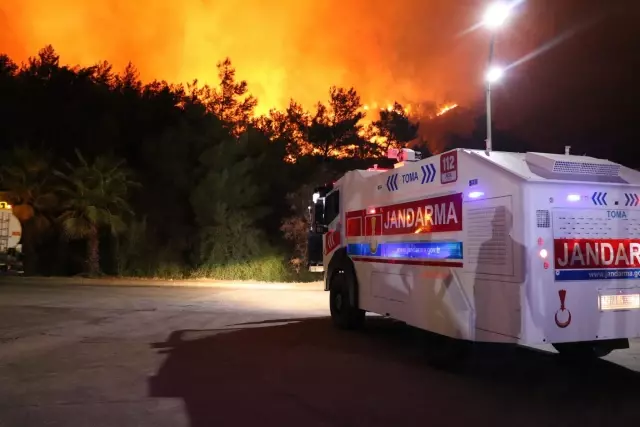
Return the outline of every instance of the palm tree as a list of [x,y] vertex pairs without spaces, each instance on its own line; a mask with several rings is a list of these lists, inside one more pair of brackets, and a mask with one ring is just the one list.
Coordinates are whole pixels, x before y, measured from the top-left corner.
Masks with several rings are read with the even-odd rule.
[[87,273],[91,276],[100,275],[99,237],[101,229],[107,228],[113,236],[123,231],[126,227],[124,216],[133,213],[126,199],[131,187],[139,185],[129,179],[131,173],[123,166],[125,161],[103,156],[98,157],[90,165],[76,149],[79,165],[75,166],[66,163],[68,173],[57,171],[53,172],[61,179],[63,184],[58,190],[62,200],[61,212],[59,219],[63,233],[69,239],[87,239]]
[[51,157],[48,153],[27,148],[14,148],[12,151],[0,154],[0,159],[3,163],[0,167],[0,186],[6,191],[8,200],[12,206],[13,213],[21,223],[23,235],[21,241],[25,257],[24,270],[27,275],[36,274],[38,267],[37,245],[44,231],[48,229],[51,224],[51,214],[56,205],[56,199],[51,180],[50,161]]

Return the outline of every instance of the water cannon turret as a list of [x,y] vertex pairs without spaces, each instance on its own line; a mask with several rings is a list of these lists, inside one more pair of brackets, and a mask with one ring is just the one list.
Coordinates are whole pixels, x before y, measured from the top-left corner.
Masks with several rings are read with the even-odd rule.
[[396,159],[398,163],[394,166],[399,167],[405,162],[415,162],[421,160],[422,156],[420,152],[407,148],[398,149],[396,148],[390,148],[387,153],[387,157],[391,159]]

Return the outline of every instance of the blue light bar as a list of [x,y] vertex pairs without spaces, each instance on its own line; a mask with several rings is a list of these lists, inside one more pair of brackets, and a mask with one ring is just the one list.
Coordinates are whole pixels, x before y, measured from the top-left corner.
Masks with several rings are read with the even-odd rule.
[[378,244],[373,247],[368,243],[352,243],[347,245],[347,253],[352,256],[362,256],[392,258],[434,259],[437,260],[461,260],[463,257],[462,242],[436,242],[432,241],[426,242],[386,242]]

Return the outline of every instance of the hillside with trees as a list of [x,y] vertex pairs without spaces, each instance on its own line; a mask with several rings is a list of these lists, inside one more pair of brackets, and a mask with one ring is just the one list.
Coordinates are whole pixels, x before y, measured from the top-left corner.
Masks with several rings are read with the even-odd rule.
[[229,58],[218,63],[219,84],[211,87],[194,81],[184,86],[161,81],[142,83],[133,63],[118,74],[107,61],[88,67],[64,65],[52,46],[45,47],[26,63],[18,65],[5,55],[0,55],[0,186],[23,228],[23,249],[26,275],[113,275],[174,278],[205,277],[224,279],[303,280],[307,210],[313,186],[334,178],[351,169],[385,163],[384,155],[388,147],[417,141],[419,124],[405,116],[400,105],[367,118],[355,88],[328,87],[327,98],[308,112],[293,99],[284,111],[272,111],[264,117],[253,114],[257,103],[245,81],[238,81]]
[[[453,148],[484,148],[486,117],[462,106],[434,120],[433,111],[425,116],[407,116],[407,109],[395,102],[383,110],[364,107],[356,88],[329,87],[326,98],[307,110],[292,98],[287,108],[259,116],[254,112],[258,103],[246,81],[239,80],[229,57],[217,63],[218,83],[204,86],[195,80],[188,84],[173,84],[162,80],[143,83],[133,63],[118,73],[107,61],[90,66],[65,65],[52,46],[46,46],[22,65],[0,53],[0,193],[22,225],[22,248],[26,275],[113,275],[143,277],[281,280],[306,280],[310,276],[304,272],[309,204],[314,186],[331,181],[350,169],[390,165],[384,154],[389,147],[409,146],[422,152],[423,157]],[[502,129],[494,129],[494,149],[521,152],[552,144],[560,153],[568,142],[579,152],[597,155],[604,149],[597,136],[579,141],[533,141]],[[636,167],[630,143],[617,148],[610,159]],[[633,127],[621,126],[618,133],[630,131]]]

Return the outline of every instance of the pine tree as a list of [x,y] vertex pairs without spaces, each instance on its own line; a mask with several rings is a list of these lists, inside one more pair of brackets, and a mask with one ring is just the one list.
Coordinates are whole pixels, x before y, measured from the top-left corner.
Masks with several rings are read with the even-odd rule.
[[229,138],[224,140],[217,145],[204,151],[199,160],[203,172],[191,194],[190,200],[196,223],[199,228],[199,242],[196,259],[196,263],[212,265],[244,260],[260,254],[264,241],[255,227],[255,222],[269,212],[263,201],[268,195],[267,190],[255,173],[260,164],[264,160],[264,156],[250,157],[248,138],[244,137],[237,140]]
[[373,122],[373,126],[376,130],[377,136],[382,137],[386,145],[385,149],[392,148],[401,148],[405,147],[407,143],[417,139],[419,124],[411,122],[403,107],[396,101],[391,109],[385,109],[380,111],[379,120]]
[[210,92],[207,104],[209,110],[222,120],[234,136],[239,136],[247,127],[253,117],[254,111],[258,100],[248,93],[248,86],[246,81],[236,81],[236,71],[229,58],[217,64],[219,81],[219,88]]

